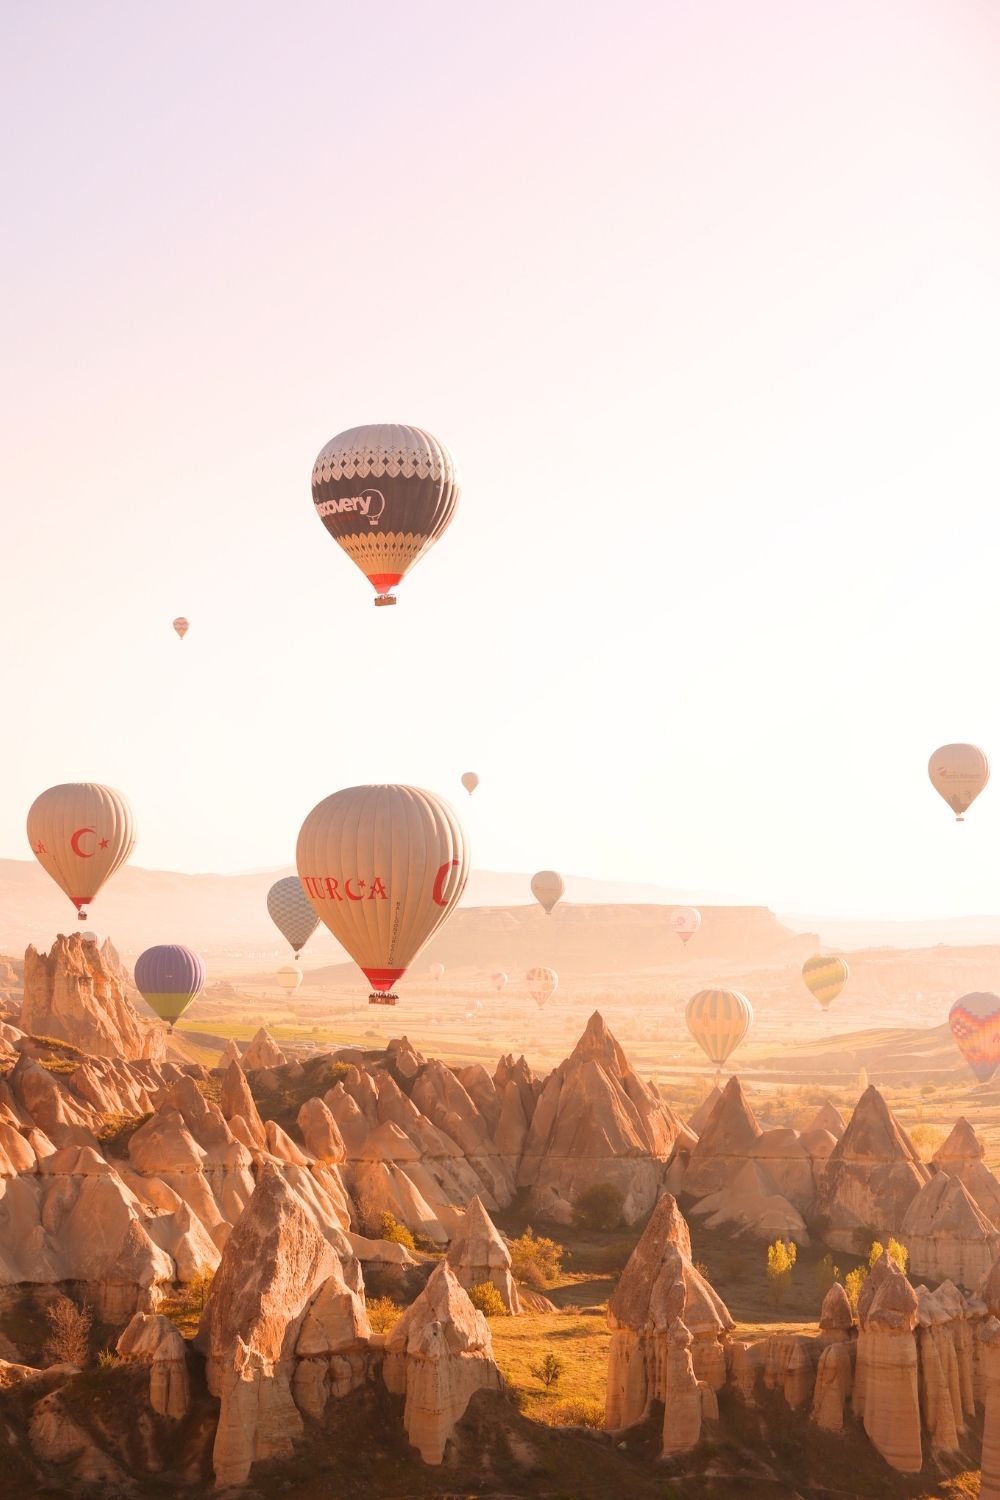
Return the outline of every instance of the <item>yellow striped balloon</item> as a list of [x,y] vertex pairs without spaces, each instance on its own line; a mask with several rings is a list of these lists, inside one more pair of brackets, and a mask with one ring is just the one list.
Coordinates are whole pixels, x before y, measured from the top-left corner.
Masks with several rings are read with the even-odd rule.
[[817,955],[812,956],[803,964],[802,975],[804,982],[824,1010],[840,995],[847,983],[850,976],[849,968],[845,960],[835,955]]
[[688,1001],[686,1009],[686,1022],[692,1037],[715,1065],[721,1068],[735,1048],[744,1040],[753,1022],[753,1010],[747,998],[741,992],[713,989],[699,992]]

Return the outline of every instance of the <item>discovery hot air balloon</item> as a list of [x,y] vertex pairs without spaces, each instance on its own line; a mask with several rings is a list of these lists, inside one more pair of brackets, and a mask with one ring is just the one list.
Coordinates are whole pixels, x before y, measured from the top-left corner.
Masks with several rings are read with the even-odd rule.
[[313,909],[370,980],[373,987],[370,1003],[395,1004],[397,998],[389,992],[455,907],[465,887],[469,869],[469,843],[451,807],[433,793],[406,785],[374,785],[348,788],[333,794],[316,806],[303,822],[297,845],[297,866],[302,884]]
[[438,982],[444,977],[445,969],[444,965],[439,962],[436,962],[430,965],[429,972],[430,977],[433,981]]
[[670,924],[672,931],[678,935],[682,943],[686,945],[690,939],[700,928],[702,919],[699,911],[691,907],[681,907],[676,909],[671,913]]
[[956,814],[957,821],[964,821],[964,814],[985,787],[989,779],[989,763],[983,751],[972,744],[951,744],[940,748],[929,758],[928,771],[933,786]]
[[473,772],[465,772],[460,779],[463,786],[470,795],[475,791],[479,784],[479,777],[477,773]]
[[564,880],[557,872],[550,870],[544,870],[536,873],[531,879],[531,890],[536,899],[542,906],[546,913],[550,914],[563,895],[565,890]]
[[316,512],[331,535],[374,585],[376,605],[395,605],[396,599],[391,590],[449,527],[460,496],[457,472],[448,450],[432,435],[414,426],[376,424],[347,430],[331,440],[320,452],[312,472],[312,494]]
[[136,961],[134,973],[136,987],[156,1014],[168,1023],[169,1031],[203,988],[205,980],[205,969],[202,959],[192,950],[184,946],[171,944],[155,946],[143,952]]
[[134,815],[125,797],[115,789],[92,783],[71,783],[50,787],[34,801],[27,816],[28,843],[39,862],[77,908],[81,923],[87,920],[86,906],[131,854],[135,840]]
[[299,987],[303,980],[303,972],[295,965],[288,964],[278,970],[276,976],[279,986],[287,991],[293,991]]
[[190,627],[187,618],[180,616],[173,620],[173,629],[182,641]]
[[965,1059],[980,1082],[986,1082],[992,1077],[1000,1063],[1000,996],[987,992],[966,994],[953,1004],[949,1013],[949,1025],[953,1036]]
[[710,1059],[720,1070],[733,1051],[744,1039],[753,1021],[752,1006],[741,992],[720,990],[705,990],[697,993],[686,1004],[686,1021],[690,1034]]
[[298,876],[292,875],[278,880],[270,889],[266,898],[268,912],[273,922],[291,947],[296,959],[318,926],[320,920],[305,894]]
[[824,1011],[840,995],[848,981],[850,972],[846,960],[834,955],[821,955],[817,954],[806,960],[802,968],[802,978]]
[[553,969],[543,966],[536,966],[528,970],[526,977],[529,988],[529,994],[541,1010],[558,988],[558,974]]
[[491,977],[491,982],[496,993],[500,993],[504,988],[508,981],[508,975],[502,971],[495,971]]

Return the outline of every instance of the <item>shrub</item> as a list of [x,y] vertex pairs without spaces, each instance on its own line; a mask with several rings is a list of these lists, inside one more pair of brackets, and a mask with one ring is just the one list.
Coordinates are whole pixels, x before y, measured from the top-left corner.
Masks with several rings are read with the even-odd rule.
[[97,1357],[98,1367],[102,1370],[112,1369],[121,1363],[121,1358],[116,1350],[107,1347],[100,1350]]
[[487,1317],[494,1317],[507,1316],[508,1312],[499,1291],[493,1283],[488,1281],[474,1285],[468,1292],[469,1297],[475,1308]]
[[870,1247],[868,1259],[869,1268],[873,1268],[877,1260],[885,1253],[899,1268],[905,1275],[909,1258],[908,1249],[895,1239],[890,1237],[888,1248],[884,1247],[878,1240],[873,1241]]
[[844,1282],[845,1290],[853,1313],[857,1315],[860,1292],[868,1276],[867,1267],[859,1266],[847,1274]]
[[555,1281],[560,1273],[564,1248],[551,1239],[541,1236],[536,1236],[529,1225],[522,1236],[510,1241],[511,1269],[515,1279],[539,1290]]
[[530,1373],[535,1378],[548,1390],[557,1383],[564,1369],[563,1363],[553,1352],[547,1352],[538,1366],[531,1366]]
[[779,1238],[767,1247],[767,1276],[773,1302],[776,1308],[781,1305],[791,1285],[791,1274],[797,1258],[797,1247],[794,1241],[785,1242]]
[[387,1296],[383,1296],[366,1301],[368,1317],[371,1328],[374,1333],[385,1333],[390,1331],[395,1325],[402,1313],[402,1306]]
[[563,1398],[535,1411],[533,1415],[550,1425],[557,1426],[577,1426],[598,1429],[602,1429],[604,1425],[604,1407],[600,1401],[590,1398]]
[[593,1231],[608,1231],[621,1226],[624,1195],[613,1183],[596,1183],[577,1196],[573,1206],[573,1217],[575,1225],[580,1228]]
[[44,1347],[44,1353],[52,1363],[66,1363],[82,1367],[87,1363],[89,1352],[89,1336],[92,1323],[92,1313],[88,1307],[78,1308],[72,1300],[60,1294],[46,1309],[46,1316],[49,1326],[49,1334]]
[[815,1277],[817,1293],[821,1302],[834,1283],[840,1279],[840,1269],[833,1261],[832,1254],[828,1253],[815,1266]]
[[379,1226],[379,1237],[385,1240],[402,1245],[409,1251],[415,1251],[416,1245],[411,1231],[397,1220],[391,1212],[385,1211],[380,1215]]

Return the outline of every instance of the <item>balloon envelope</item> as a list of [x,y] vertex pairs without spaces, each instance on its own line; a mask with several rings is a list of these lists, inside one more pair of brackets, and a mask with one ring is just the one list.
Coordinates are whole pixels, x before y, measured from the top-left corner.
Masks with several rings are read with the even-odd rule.
[[699,911],[692,907],[680,907],[671,912],[670,923],[671,928],[679,937],[682,943],[686,945],[689,940],[700,928],[702,919]]
[[444,965],[439,962],[436,962],[430,965],[429,972],[431,979],[435,981],[439,981],[444,977],[445,969]]
[[940,747],[929,759],[928,772],[933,786],[956,814],[958,820],[962,821],[970,805],[985,787],[989,779],[989,763],[983,751],[974,745],[964,744],[953,744]]
[[286,965],[277,971],[276,977],[280,987],[287,991],[292,991],[298,988],[303,980],[302,970],[295,965]]
[[749,1001],[739,991],[707,990],[697,993],[687,1002],[686,1021],[692,1037],[716,1066],[722,1067],[731,1053],[744,1039],[753,1022],[753,1012]]
[[498,994],[502,991],[508,982],[508,975],[502,971],[495,971],[491,977],[491,981],[494,989]]
[[179,637],[183,639],[189,629],[189,621],[184,617],[177,617],[173,622],[173,628]]
[[824,1010],[841,994],[851,974],[845,960],[835,955],[817,955],[806,960],[802,968],[802,976],[806,985]]
[[479,784],[479,776],[474,772],[467,772],[462,774],[461,781],[463,786],[471,796]]
[[541,1010],[547,1002],[558,988],[558,974],[553,969],[543,966],[535,966],[528,971],[526,977],[529,988],[529,994]]
[[376,602],[395,602],[390,591],[446,530],[451,521],[460,495],[457,472],[445,445],[420,428],[393,424],[375,424],[349,429],[331,440],[320,452],[312,472],[312,494],[316,512],[331,535],[368,578],[377,593]]
[[94,783],[71,783],[50,787],[35,800],[27,815],[28,842],[40,864],[76,906],[82,920],[86,919],[84,909],[131,853],[135,842],[134,815],[124,795],[112,788]]
[[531,879],[531,891],[548,915],[564,894],[565,888],[563,879],[557,872],[550,870],[544,870],[536,873]]
[[298,876],[292,875],[279,880],[269,889],[267,897],[267,909],[272,920],[291,947],[296,957],[319,925],[319,918],[307,898]]
[[202,959],[192,949],[179,945],[159,945],[143,951],[136,961],[134,975],[136,987],[153,1010],[162,1019],[173,1025],[202,990],[205,980],[205,969]]
[[989,1081],[1000,1063],[1000,997],[988,992],[977,992],[965,995],[953,1004],[949,1013],[949,1027],[957,1044],[976,1077],[982,1082]]
[[366,975],[377,993],[391,989],[453,910],[464,890],[469,870],[469,845],[459,821],[448,804],[431,792],[402,784],[349,787],[326,798],[305,818],[297,843],[297,867],[306,895],[317,914]]

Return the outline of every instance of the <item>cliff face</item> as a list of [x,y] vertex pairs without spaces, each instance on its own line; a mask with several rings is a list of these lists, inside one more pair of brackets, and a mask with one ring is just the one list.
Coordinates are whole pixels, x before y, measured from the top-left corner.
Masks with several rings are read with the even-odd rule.
[[125,996],[125,973],[110,943],[99,949],[96,943],[76,933],[58,937],[47,955],[28,947],[24,962],[24,992],[19,1023],[21,1030],[31,1035],[53,1037],[79,1048],[90,1056],[130,1060],[165,1057],[166,1047],[165,1029],[139,1016]]

